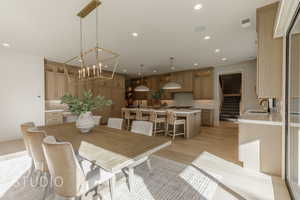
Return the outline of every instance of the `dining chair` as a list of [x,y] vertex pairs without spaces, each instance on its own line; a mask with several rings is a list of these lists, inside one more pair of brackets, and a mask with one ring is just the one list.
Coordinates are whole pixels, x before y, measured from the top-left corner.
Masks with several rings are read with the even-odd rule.
[[[132,124],[131,132],[138,134],[141,134],[147,136],[152,136],[153,128],[153,124],[152,122],[142,121],[133,121]],[[125,171],[128,175],[129,189],[131,191],[133,187],[134,172],[134,168],[143,163],[146,162],[149,171],[152,171],[152,169],[150,161],[148,156],[143,158],[142,158],[134,162],[133,164],[129,165]]]
[[[157,113],[158,112],[152,111],[151,110],[150,115],[149,121],[153,123],[154,124],[154,128],[153,133],[155,137],[156,133],[161,133],[161,132],[165,133],[166,129],[166,119],[165,115],[164,117],[159,117]],[[159,126],[162,125],[164,126],[164,129],[162,129],[158,130],[157,127],[158,126]]]
[[[174,140],[176,136],[183,135],[185,135],[186,131],[186,120],[184,119],[178,119],[176,115],[173,111],[167,111],[167,126],[166,135],[172,136],[173,141]],[[177,132],[177,127],[181,125],[183,125],[183,132]],[[169,125],[173,126],[173,129],[171,130],[169,130]]]
[[46,132],[37,128],[38,127],[35,127],[27,129],[26,136],[28,139],[29,148],[30,148],[33,160],[34,161],[35,171],[39,172],[39,176],[36,180],[37,182],[37,186],[39,186],[43,185],[44,178],[46,178],[47,182],[47,184],[44,188],[44,194],[43,199],[46,199],[47,195],[49,191],[50,185],[49,181],[50,179],[49,175],[49,171],[45,156],[43,151],[42,144],[43,139],[46,137]]
[[102,116],[98,116],[94,115],[93,117],[94,123],[95,126],[99,126],[101,124],[101,120]]
[[32,176],[35,169],[34,164],[33,157],[32,159],[32,154],[30,148],[29,141],[27,140],[29,140],[27,136],[27,130],[30,128],[36,127],[35,126],[34,122],[27,122],[20,125],[21,129],[21,130],[23,137],[24,144],[29,157],[31,158],[31,168],[29,172],[29,176]]
[[119,118],[109,118],[108,121],[108,125],[107,125],[108,127],[117,129],[122,130],[123,123],[123,119]]
[[57,142],[54,136],[47,136],[43,141],[43,147],[45,154],[46,159],[49,166],[51,176],[54,181],[54,190],[56,197],[66,199],[81,199],[83,195],[86,195],[90,192],[94,190],[95,192],[94,198],[98,194],[98,186],[104,182],[109,181],[110,185],[111,199],[115,198],[113,194],[114,190],[114,175],[98,167],[91,170],[89,166],[84,164],[81,166],[78,161],[71,143],[67,142]]
[[149,115],[146,115],[146,113],[139,109],[137,109],[136,113],[135,120],[144,121],[149,121]]
[[135,119],[135,115],[133,115],[131,114],[131,110],[125,108],[124,110],[123,108],[124,118],[126,122],[126,129],[129,130],[130,128],[131,121]]

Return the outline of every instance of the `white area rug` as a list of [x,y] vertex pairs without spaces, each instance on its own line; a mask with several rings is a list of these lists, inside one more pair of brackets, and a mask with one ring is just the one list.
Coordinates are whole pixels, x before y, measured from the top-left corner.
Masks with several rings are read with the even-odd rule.
[[[135,180],[133,192],[129,192],[126,178],[120,174],[117,179],[116,192],[116,199],[119,200],[208,200],[212,198],[217,188],[217,184],[193,167],[169,160],[156,156],[151,156],[151,162],[153,170],[150,173],[147,166],[143,164],[139,166],[135,169]],[[30,181],[25,174],[30,167],[31,161],[27,156],[23,155],[9,159],[0,159],[0,200],[15,200],[19,199],[26,200],[38,200],[42,199],[43,193],[43,188],[29,186]],[[107,185],[103,185],[99,192],[103,200],[110,200],[109,190]],[[92,200],[92,193],[85,197],[83,197],[83,200]],[[54,199],[54,193],[46,199],[50,200]]]

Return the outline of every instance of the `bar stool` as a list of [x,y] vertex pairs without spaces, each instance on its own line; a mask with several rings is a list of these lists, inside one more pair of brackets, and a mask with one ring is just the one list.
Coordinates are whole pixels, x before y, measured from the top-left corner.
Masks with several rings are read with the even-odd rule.
[[135,119],[139,121],[149,121],[149,114],[148,116],[144,114],[146,113],[139,109],[136,110],[136,115]]
[[[153,111],[151,111],[150,114],[150,121],[154,124],[154,128],[153,133],[155,137],[156,133],[158,133],[165,132],[166,126],[166,118],[164,117],[158,117],[158,116],[157,112]],[[162,124],[164,125],[164,129],[157,130],[157,124],[158,126],[160,125]]]
[[[185,135],[186,129],[186,123],[185,125],[186,120],[182,119],[177,119],[177,118],[176,114],[172,111],[167,111],[167,128],[166,135],[171,136],[172,136],[173,141],[174,140],[176,136],[183,135]],[[183,125],[183,133],[177,133],[176,131],[176,127],[182,125]],[[174,129],[169,131],[169,125],[172,125]]]
[[131,111],[128,109],[124,109],[122,110],[124,114],[124,118],[126,122],[127,126],[128,127],[126,127],[128,131],[130,129],[130,125],[131,121],[135,119],[135,115],[131,115]]

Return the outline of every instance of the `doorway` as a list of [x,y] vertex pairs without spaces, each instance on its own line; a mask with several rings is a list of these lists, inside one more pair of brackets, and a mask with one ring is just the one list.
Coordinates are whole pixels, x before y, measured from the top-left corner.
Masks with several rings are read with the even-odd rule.
[[221,102],[220,120],[225,121],[234,121],[239,117],[240,113],[240,105],[242,93],[241,91],[242,85],[242,74],[240,73],[233,73],[235,74],[230,74],[220,75],[219,78],[220,86],[222,95],[221,98]]

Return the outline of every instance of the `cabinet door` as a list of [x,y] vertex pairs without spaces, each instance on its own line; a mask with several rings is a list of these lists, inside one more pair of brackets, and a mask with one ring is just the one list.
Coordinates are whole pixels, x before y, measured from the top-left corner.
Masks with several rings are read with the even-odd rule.
[[282,62],[283,43],[282,38],[273,39],[273,34],[274,26],[276,18],[278,3],[275,3],[264,7],[257,10],[257,24],[258,42],[258,46],[257,73],[257,93],[259,98],[280,98],[282,94],[282,68],[283,60]]
[[116,89],[116,88],[112,90],[112,94],[111,99],[113,102],[112,106],[111,107],[111,116],[114,117],[120,118],[121,116],[121,110],[125,105],[125,90],[123,88],[119,89]]
[[192,91],[193,89],[193,72],[189,71],[185,72],[183,74],[183,89],[188,91]]
[[75,96],[77,96],[77,80],[74,78],[69,78],[71,79],[67,81],[67,92],[72,95]]
[[61,99],[61,97],[65,94],[67,90],[66,89],[66,77],[64,73],[56,73],[56,83],[55,81],[56,87],[56,93],[55,98],[57,99]]
[[[106,106],[101,109],[98,109],[93,111],[93,114],[97,115],[101,115],[102,117],[101,122],[103,123],[107,123],[107,118],[111,116],[111,106]],[[112,95],[112,93],[111,88],[105,87],[99,87],[99,95],[103,96],[107,99],[111,99]]]
[[55,82],[56,82],[55,77],[55,72],[47,71],[45,73],[45,96],[46,100],[54,100],[56,96],[54,95],[56,95],[56,91]]

